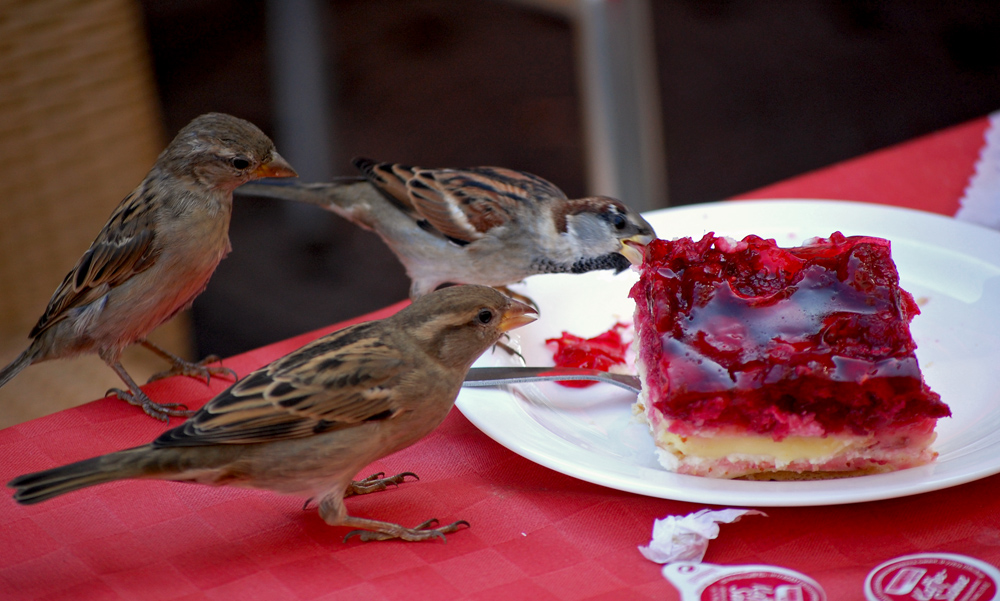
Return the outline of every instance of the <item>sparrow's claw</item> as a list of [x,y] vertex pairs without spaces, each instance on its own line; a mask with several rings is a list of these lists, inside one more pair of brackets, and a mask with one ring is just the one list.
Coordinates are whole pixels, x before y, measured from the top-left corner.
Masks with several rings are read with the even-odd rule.
[[141,340],[141,344],[156,354],[170,362],[173,366],[169,369],[152,375],[146,383],[176,375],[181,375],[203,379],[209,385],[212,375],[230,377],[235,381],[239,378],[235,371],[230,368],[219,365],[208,365],[221,361],[217,355],[210,355],[197,362],[189,362],[158,346],[146,340]]
[[[503,350],[509,354],[507,355],[515,356],[521,359],[522,363],[526,361],[523,355],[515,348],[501,341],[494,344],[494,349],[499,348]],[[509,339],[509,335],[505,334],[503,336]]]
[[222,366],[211,366],[206,364],[218,362],[219,358],[213,355],[207,357],[200,361],[196,362],[179,361],[174,363],[170,369],[162,371],[152,375],[147,381],[147,383],[157,380],[177,375],[199,378],[205,380],[206,384],[209,384],[212,376],[222,376],[237,380],[238,376],[234,370],[230,368]]
[[353,481],[345,491],[344,496],[345,497],[382,491],[387,489],[389,485],[398,485],[404,482],[407,476],[413,477],[416,481],[420,479],[415,473],[409,472],[403,472],[387,478],[384,477],[384,472],[379,472],[359,481]]
[[386,524],[384,529],[374,530],[355,530],[348,533],[344,539],[345,543],[354,535],[364,542],[390,540],[396,538],[411,542],[422,541],[438,538],[447,543],[445,534],[457,531],[461,526],[470,527],[469,523],[463,519],[439,528],[431,528],[439,522],[436,518],[424,522],[413,528],[407,528],[392,524]]
[[141,407],[146,414],[150,416],[165,422],[169,422],[169,417],[187,417],[196,413],[187,409],[186,405],[175,403],[156,403],[140,390],[138,393],[134,393],[120,389],[113,388],[108,390],[105,394],[109,395],[113,394],[119,398],[133,405]]

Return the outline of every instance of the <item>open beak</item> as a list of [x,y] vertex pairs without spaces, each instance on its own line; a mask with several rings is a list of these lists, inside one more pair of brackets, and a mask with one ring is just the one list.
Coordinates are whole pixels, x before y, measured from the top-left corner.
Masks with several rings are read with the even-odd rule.
[[522,302],[511,299],[511,305],[504,313],[499,325],[499,329],[504,332],[526,325],[536,320],[538,316],[536,309]]
[[258,178],[264,178],[271,177],[275,178],[292,177],[297,177],[297,173],[287,161],[276,152],[271,160],[260,165],[253,173]]
[[647,234],[640,234],[621,240],[622,245],[618,252],[627,258],[633,266],[641,265],[643,261],[644,251],[645,246],[655,239],[655,235]]

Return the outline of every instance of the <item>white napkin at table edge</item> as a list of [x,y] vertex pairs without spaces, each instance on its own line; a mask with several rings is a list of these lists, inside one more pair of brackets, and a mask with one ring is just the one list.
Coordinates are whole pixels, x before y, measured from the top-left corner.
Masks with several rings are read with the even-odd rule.
[[707,550],[709,540],[716,538],[720,532],[719,523],[733,523],[747,515],[758,515],[766,517],[766,513],[757,510],[731,509],[711,510],[705,509],[683,516],[669,515],[662,519],[654,520],[652,539],[648,546],[641,546],[637,548],[648,560],[662,564],[681,561],[701,562]]
[[989,114],[989,125],[984,135],[985,141],[975,168],[975,172],[971,177],[960,201],[960,207],[954,218],[986,226],[1000,230],[1000,111]]

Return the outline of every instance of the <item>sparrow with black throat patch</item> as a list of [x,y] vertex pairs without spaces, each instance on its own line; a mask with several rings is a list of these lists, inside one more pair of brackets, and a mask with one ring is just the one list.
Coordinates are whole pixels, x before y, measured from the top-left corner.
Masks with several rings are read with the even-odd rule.
[[533,174],[497,167],[480,167],[464,169],[427,169],[360,158],[353,160],[363,177],[345,178],[326,183],[263,180],[243,186],[236,193],[305,202],[325,208],[362,227],[378,234],[403,264],[411,281],[410,298],[418,298],[448,282],[504,287],[532,275],[550,273],[578,273],[611,269],[618,273],[641,259],[641,252],[628,243],[646,245],[656,234],[644,218],[616,199],[600,196],[570,199],[553,184]]

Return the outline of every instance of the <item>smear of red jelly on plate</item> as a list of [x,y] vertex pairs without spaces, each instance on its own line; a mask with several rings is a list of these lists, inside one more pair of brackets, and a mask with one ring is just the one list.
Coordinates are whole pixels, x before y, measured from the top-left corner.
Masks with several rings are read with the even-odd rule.
[[[624,342],[622,332],[630,326],[625,323],[617,323],[610,329],[592,338],[585,338],[563,331],[562,337],[546,339],[546,345],[556,345],[554,360],[556,367],[580,367],[608,371],[613,366],[626,364],[625,356],[629,343]],[[559,381],[560,385],[576,388],[582,388],[597,384],[593,381],[577,381]]]
[[668,417],[679,421],[675,429],[725,428],[731,426],[782,438],[806,422],[829,432],[867,433],[882,428],[950,415],[949,409],[922,380],[908,323],[920,312],[911,295],[900,288],[888,240],[861,236],[846,237],[837,231],[827,239],[816,239],[801,247],[779,248],[774,241],[751,235],[739,241],[707,234],[702,239],[656,240],[646,247],[640,279],[629,294],[637,303],[636,325],[642,357],[647,367],[646,390],[653,405]]

